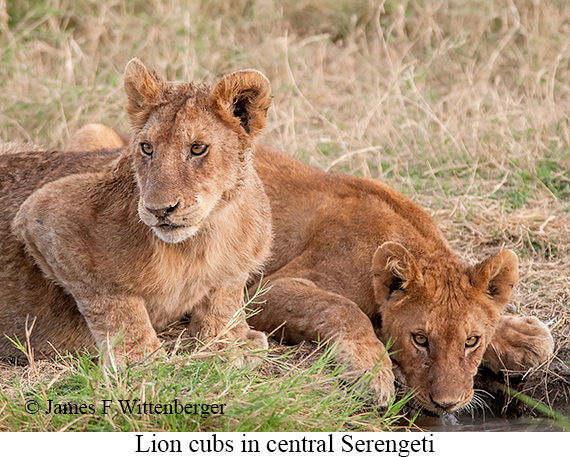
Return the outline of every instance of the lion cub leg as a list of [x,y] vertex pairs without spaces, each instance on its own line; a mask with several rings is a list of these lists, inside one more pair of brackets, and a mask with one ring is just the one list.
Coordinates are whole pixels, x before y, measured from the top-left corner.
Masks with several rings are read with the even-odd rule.
[[[137,296],[103,295],[88,292],[84,295],[76,292],[74,295],[77,301],[77,305],[86,321],[98,347],[102,350],[105,358],[112,353],[118,363],[126,361],[132,362],[154,353],[160,348],[161,344],[152,325],[143,300]],[[70,290],[78,290],[72,286]]]
[[483,364],[495,372],[502,370],[525,371],[539,365],[548,359],[553,352],[554,342],[551,334],[546,325],[541,322],[535,317],[503,316],[483,357]]
[[[211,291],[209,295],[193,308],[191,314],[191,322],[188,330],[190,334],[207,343],[212,341],[218,349],[231,346],[236,342],[241,342],[253,349],[268,349],[268,343],[267,338],[264,333],[251,329],[245,319],[244,306],[245,308],[243,283],[224,287]],[[245,356],[242,360],[247,363],[259,360],[254,356]]]
[[[66,209],[75,207],[73,203],[64,201],[83,195],[70,184],[80,181],[73,176],[51,183],[36,191],[22,204],[13,222],[13,229],[47,279],[55,282],[72,295],[98,347],[103,350],[105,358],[112,346],[115,359],[119,362],[137,360],[153,352],[160,347],[160,342],[152,325],[143,299],[104,278],[98,268],[98,245],[88,243],[90,232],[84,228],[85,222],[80,219],[73,220],[73,212]],[[58,327],[54,326],[53,335],[45,334],[47,341],[65,339],[65,335],[58,335]],[[59,302],[50,303],[52,314],[60,315]]]
[[302,278],[287,278],[269,279],[268,283],[269,289],[263,297],[266,301],[255,305],[260,311],[247,320],[255,328],[270,332],[281,326],[279,333],[283,332],[284,339],[295,344],[304,340],[315,341],[324,341],[337,345],[337,360],[348,366],[344,377],[351,382],[371,373],[371,378],[367,389],[373,393],[373,402],[379,406],[386,406],[394,393],[394,376],[391,369],[392,364],[384,346],[377,338],[370,320],[354,302],[342,296],[323,290],[310,281]]

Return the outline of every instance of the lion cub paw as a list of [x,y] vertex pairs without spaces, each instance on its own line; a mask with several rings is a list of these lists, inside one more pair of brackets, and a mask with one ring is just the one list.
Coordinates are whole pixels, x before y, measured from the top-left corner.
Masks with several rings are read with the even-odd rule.
[[387,407],[391,399],[395,396],[394,375],[390,368],[381,368],[378,373],[373,376],[368,386],[371,396],[371,401],[375,406],[382,407]]
[[102,357],[103,365],[108,366],[117,366],[128,365],[133,363],[142,362],[146,360],[154,360],[168,357],[165,350],[157,338],[156,341],[151,345],[146,346],[144,349],[139,345],[133,345],[127,346],[123,344],[114,345],[108,342],[103,345],[101,353]]
[[246,336],[246,344],[254,350],[264,350],[269,348],[267,336],[262,332],[254,330],[249,330]]
[[263,351],[269,348],[267,336],[263,333],[255,330],[249,330],[245,336],[241,339],[245,344],[245,351],[251,351],[244,354],[240,357],[233,360],[233,363],[239,366],[245,365],[256,366],[262,361],[262,357],[260,354],[256,354],[257,351]]
[[386,407],[395,394],[395,378],[392,369],[393,364],[382,344],[374,336],[366,340],[361,339],[356,341],[343,339],[337,348],[341,350],[335,355],[338,362],[345,365],[347,369],[342,376],[344,380],[353,384],[360,391],[362,396],[372,404],[378,407]]
[[395,395],[395,378],[390,363],[383,362],[371,370],[367,369],[355,369],[347,371],[343,374],[343,379],[348,382],[353,383],[362,396],[364,398],[372,404],[378,407],[386,407]]
[[262,332],[250,329],[245,330],[243,329],[236,329],[219,339],[215,339],[206,344],[206,346],[226,357],[231,364],[237,367],[241,367],[246,365],[255,366],[259,364],[264,356],[258,352],[268,349],[269,346],[267,336]]
[[255,351],[267,349],[269,347],[268,342],[267,336],[263,332],[252,329],[248,327],[247,329],[241,329],[237,330],[227,335],[227,340],[235,342],[249,350]]
[[546,325],[534,317],[504,316],[501,321],[484,355],[483,364],[495,372],[505,369],[516,371],[525,371],[539,365],[550,357],[554,348],[554,342],[551,334]]

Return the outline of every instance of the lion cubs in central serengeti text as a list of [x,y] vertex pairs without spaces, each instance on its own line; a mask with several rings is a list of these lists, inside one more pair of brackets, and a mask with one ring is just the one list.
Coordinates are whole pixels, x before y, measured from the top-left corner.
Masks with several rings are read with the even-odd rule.
[[156,332],[188,312],[192,318],[188,331],[204,340],[226,331],[226,338],[251,342],[258,347],[268,347],[265,334],[250,329],[243,320],[227,330],[244,305],[244,286],[251,272],[258,272],[271,247],[270,205],[253,166],[252,153],[254,139],[263,128],[271,100],[269,83],[261,73],[251,70],[232,73],[215,85],[167,83],[135,58],[126,67],[124,79],[128,99],[127,110],[132,127],[130,144],[117,160],[98,159],[89,154],[36,152],[23,150],[0,153],[0,204],[3,209],[0,221],[0,336],[0,356],[16,357],[22,355],[9,338],[26,341],[26,329],[32,328],[30,342],[35,354],[44,356],[96,346],[108,350],[108,342],[122,334],[122,342],[113,349],[116,357],[133,361],[160,347]]

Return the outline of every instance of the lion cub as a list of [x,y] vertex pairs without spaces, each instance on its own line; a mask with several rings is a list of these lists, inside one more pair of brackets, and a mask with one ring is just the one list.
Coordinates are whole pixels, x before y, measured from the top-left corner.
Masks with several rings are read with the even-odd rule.
[[251,273],[259,271],[271,247],[271,223],[269,202],[253,166],[252,151],[254,139],[263,128],[271,99],[269,82],[261,73],[251,70],[229,74],[216,85],[167,83],[136,59],[128,63],[124,76],[128,113],[132,127],[130,144],[115,161],[111,152],[98,158],[89,154],[10,151],[0,155],[0,204],[3,210],[0,222],[0,264],[0,356],[16,357],[22,354],[9,339],[26,340],[26,332],[31,329],[30,344],[37,355],[50,356],[57,352],[96,347],[109,350],[109,342],[123,335],[113,354],[120,359],[136,360],[160,347],[157,331],[189,312],[191,316],[190,333],[205,339],[224,333],[231,340],[241,340],[265,348],[268,342],[264,334],[250,329],[243,320],[231,328],[231,321],[242,314],[244,286]]
[[[353,379],[372,374],[367,384],[374,404],[387,405],[394,392],[394,365],[398,366],[405,382],[415,393],[415,402],[434,413],[450,413],[475,407],[479,402],[473,388],[473,378],[481,364],[495,371],[503,370],[525,371],[548,361],[555,344],[548,328],[536,318],[504,315],[504,310],[518,276],[518,259],[512,250],[501,251],[476,265],[467,264],[451,250],[434,222],[418,205],[381,182],[350,176],[324,173],[258,143],[254,152],[254,165],[270,200],[274,234],[271,256],[264,266],[264,281],[270,286],[258,306],[260,312],[250,317],[248,322],[258,329],[273,333],[276,329],[283,340],[295,343],[305,340],[326,340],[337,344],[339,359],[347,364],[344,378]],[[92,160],[108,160],[104,147],[123,147],[123,140],[109,127],[91,124],[77,132],[71,140],[92,151]]]

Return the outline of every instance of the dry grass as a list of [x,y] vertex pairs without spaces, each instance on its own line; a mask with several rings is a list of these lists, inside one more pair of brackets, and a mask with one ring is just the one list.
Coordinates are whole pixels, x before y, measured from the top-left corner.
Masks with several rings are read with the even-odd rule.
[[[312,0],[162,1],[24,0],[13,2],[0,1],[0,140],[25,139],[61,148],[71,133],[86,122],[101,121],[123,130],[127,129],[120,76],[127,61],[135,55],[172,80],[214,80],[229,71],[251,67],[263,71],[272,82],[274,100],[264,141],[321,169],[381,178],[428,209],[444,229],[453,246],[472,262],[502,247],[514,249],[520,257],[520,281],[512,300],[518,312],[533,314],[550,323],[557,340],[558,357],[549,370],[529,377],[535,395],[552,405],[568,404],[569,375],[560,375],[570,364],[570,92],[570,4],[565,0],[442,0],[432,1]],[[557,392],[542,388],[557,385]]]

